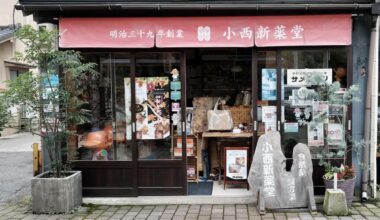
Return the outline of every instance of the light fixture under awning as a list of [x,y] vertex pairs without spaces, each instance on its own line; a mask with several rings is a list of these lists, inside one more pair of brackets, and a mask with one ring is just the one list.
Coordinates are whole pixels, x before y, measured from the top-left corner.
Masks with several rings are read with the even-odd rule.
[[256,16],[226,17],[176,17],[152,18],[61,18],[59,22],[60,34],[60,47],[65,48],[150,48],[155,46],[160,48],[215,47],[251,47],[255,45],[259,47],[290,46],[316,46],[351,45],[352,26],[351,15],[345,14],[343,15],[319,15],[285,16]]

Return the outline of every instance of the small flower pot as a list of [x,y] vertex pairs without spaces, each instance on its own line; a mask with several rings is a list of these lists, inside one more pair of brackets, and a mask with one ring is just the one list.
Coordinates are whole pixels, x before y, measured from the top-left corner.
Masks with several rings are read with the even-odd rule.
[[[354,192],[356,180],[356,177],[354,177],[354,178],[346,180],[339,180],[337,181],[337,185],[338,189],[340,189],[345,192],[347,204],[348,208],[351,208]],[[324,184],[326,189],[333,189],[334,185],[334,180],[330,180],[322,179],[324,180]]]

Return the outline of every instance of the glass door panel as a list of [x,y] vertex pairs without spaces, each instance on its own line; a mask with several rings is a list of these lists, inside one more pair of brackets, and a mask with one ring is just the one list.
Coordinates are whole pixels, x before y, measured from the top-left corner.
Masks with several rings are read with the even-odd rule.
[[113,54],[113,68],[115,75],[113,84],[115,97],[114,103],[115,103],[113,116],[115,120],[113,128],[113,137],[115,148],[115,159],[117,160],[132,161],[132,123],[131,100],[131,59],[129,54]]
[[178,80],[178,71],[180,74],[181,58],[181,53],[171,52],[155,52],[151,53],[136,53],[136,72],[135,76],[136,112],[136,134],[138,154],[138,160],[182,159],[182,148],[180,148],[179,156],[174,153],[177,146],[173,147],[173,127],[171,121],[171,117],[175,111],[182,107],[180,106],[181,94],[181,84]]
[[[308,122],[312,120],[313,114],[313,109],[318,104],[306,95],[311,91],[318,89],[316,86],[311,86],[304,83],[306,80],[305,76],[297,75],[297,72],[307,71],[322,72],[327,72],[326,79],[332,79],[332,81],[340,81],[342,89],[346,87],[347,83],[346,71],[347,63],[347,54],[345,49],[344,49],[308,50],[285,50],[281,52],[281,68],[284,69],[285,75],[284,95],[282,98],[282,108],[284,111],[283,118],[282,143],[286,158],[291,158],[294,146],[298,143],[304,143],[308,145],[314,159],[319,152],[328,150],[325,144],[326,129],[327,123],[323,123],[313,128],[301,122],[304,121]],[[331,114],[329,116],[329,125],[337,118]],[[331,109],[330,103],[320,103],[322,104]],[[344,120],[342,117],[337,120]]]
[[258,79],[256,91],[258,99],[257,102],[257,121],[256,128],[258,136],[266,133],[272,131],[277,131],[277,81],[276,58],[276,51],[257,51],[257,79]]

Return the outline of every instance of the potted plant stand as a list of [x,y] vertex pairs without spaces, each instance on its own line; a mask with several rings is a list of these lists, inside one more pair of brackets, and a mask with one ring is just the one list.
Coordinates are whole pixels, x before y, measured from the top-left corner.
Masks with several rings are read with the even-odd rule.
[[82,203],[82,176],[81,171],[66,171],[64,177],[60,178],[56,178],[52,177],[51,172],[46,172],[39,175],[31,179],[32,195],[32,209],[33,213],[68,213],[75,208],[80,206]]

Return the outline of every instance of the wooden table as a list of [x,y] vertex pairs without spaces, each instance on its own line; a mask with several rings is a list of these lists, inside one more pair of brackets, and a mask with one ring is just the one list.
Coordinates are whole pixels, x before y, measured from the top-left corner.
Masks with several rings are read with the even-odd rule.
[[[221,163],[221,157],[222,145],[221,147],[222,142],[228,142],[235,141],[243,139],[248,139],[247,142],[249,149],[251,149],[251,140],[253,136],[253,133],[244,132],[240,133],[224,132],[203,132],[202,137],[202,146],[206,146],[204,147],[207,148],[207,139],[210,138],[216,138],[217,140],[217,147],[218,169],[218,181],[220,185],[221,183],[221,171],[222,167]],[[251,152],[250,150],[249,153]]]

